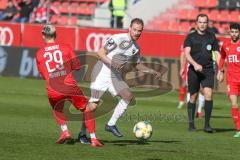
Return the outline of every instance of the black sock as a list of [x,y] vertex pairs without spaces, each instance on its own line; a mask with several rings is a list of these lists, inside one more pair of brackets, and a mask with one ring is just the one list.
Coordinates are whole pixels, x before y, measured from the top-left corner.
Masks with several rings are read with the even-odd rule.
[[211,115],[213,106],[213,101],[212,100],[208,101],[210,100],[205,100],[205,127],[208,127],[210,122]]
[[188,105],[188,112],[189,126],[190,128],[194,128],[195,127],[194,124],[194,118],[196,106],[196,103],[193,103],[189,102]]
[[81,136],[85,136],[86,134],[86,129],[85,122],[85,118],[83,114],[82,123],[82,128],[81,126],[80,134]]

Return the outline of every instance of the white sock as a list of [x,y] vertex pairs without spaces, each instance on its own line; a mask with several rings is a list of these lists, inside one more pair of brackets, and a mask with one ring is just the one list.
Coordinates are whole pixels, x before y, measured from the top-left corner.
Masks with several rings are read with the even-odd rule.
[[199,93],[198,98],[198,112],[201,112],[202,110],[202,108],[204,105],[205,98],[204,97],[201,93]]
[[67,126],[68,125],[64,124],[60,126],[62,131],[64,132],[64,131],[68,130]]
[[92,138],[96,139],[96,137],[95,133],[90,133],[90,138]]
[[188,91],[187,96],[187,104],[190,100],[190,93]]
[[111,119],[108,121],[108,125],[110,126],[114,126],[119,118],[123,115],[126,110],[128,105],[130,102],[125,100],[121,99],[118,103],[115,109],[113,114],[112,115]]

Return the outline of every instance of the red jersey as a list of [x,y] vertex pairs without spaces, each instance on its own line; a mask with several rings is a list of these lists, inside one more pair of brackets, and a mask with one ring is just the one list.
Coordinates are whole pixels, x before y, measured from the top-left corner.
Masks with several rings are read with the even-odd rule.
[[221,50],[221,57],[220,64],[220,68],[222,68],[221,60],[223,63],[226,58],[226,75],[227,83],[236,82],[240,82],[240,40],[236,43],[232,43],[231,40],[223,43]]
[[35,12],[33,12],[32,16],[32,20],[33,22],[37,22],[41,23],[47,20],[47,8],[43,7],[39,7]]
[[[32,14],[31,21],[34,22],[42,23],[46,21],[47,21],[47,7],[45,6],[41,6],[37,8]],[[50,13],[53,14],[59,14],[58,10],[54,7],[52,6],[50,6]]]
[[75,69],[76,70],[80,69],[80,63],[72,49],[66,45],[62,44],[54,43],[49,43],[38,51],[36,57],[37,66],[39,71],[42,76],[46,81],[47,88],[48,94],[50,97],[54,97],[56,94],[56,96],[60,94],[65,95],[72,95],[76,94],[79,90],[79,89],[72,73]]

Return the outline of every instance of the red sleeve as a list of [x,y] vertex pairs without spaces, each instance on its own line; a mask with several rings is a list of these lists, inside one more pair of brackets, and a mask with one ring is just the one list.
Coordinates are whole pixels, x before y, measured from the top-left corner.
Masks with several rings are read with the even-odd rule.
[[219,64],[218,69],[220,72],[223,68],[224,62],[225,62],[226,54],[225,50],[224,47],[225,49],[225,44],[223,44],[221,50],[221,54]]
[[44,79],[46,79],[46,78],[43,73],[42,69],[41,64],[42,63],[39,56],[41,54],[41,50],[39,50],[36,55],[36,64],[39,72]]

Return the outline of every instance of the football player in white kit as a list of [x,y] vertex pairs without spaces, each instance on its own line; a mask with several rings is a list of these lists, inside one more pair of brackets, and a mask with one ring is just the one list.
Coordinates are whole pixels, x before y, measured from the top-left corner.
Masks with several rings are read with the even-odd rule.
[[96,64],[92,72],[91,91],[91,97],[88,106],[95,110],[101,97],[105,91],[109,91],[113,96],[119,96],[120,99],[113,113],[111,118],[106,125],[105,128],[106,131],[111,132],[117,137],[121,137],[123,136],[119,131],[116,126],[117,121],[123,114],[126,110],[129,104],[133,99],[133,93],[131,92],[129,87],[122,78],[122,74],[121,70],[127,62],[131,62],[136,63],[135,68],[141,72],[153,74],[155,78],[160,79],[161,75],[160,73],[154,70],[147,67],[140,63],[140,49],[136,42],[142,34],[144,24],[142,20],[138,18],[134,18],[131,22],[128,33],[116,34],[110,37],[99,51],[98,54],[100,60]]

